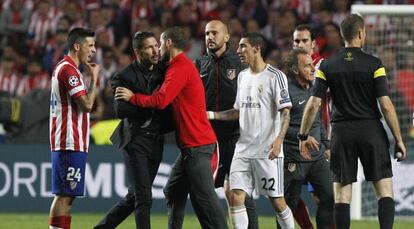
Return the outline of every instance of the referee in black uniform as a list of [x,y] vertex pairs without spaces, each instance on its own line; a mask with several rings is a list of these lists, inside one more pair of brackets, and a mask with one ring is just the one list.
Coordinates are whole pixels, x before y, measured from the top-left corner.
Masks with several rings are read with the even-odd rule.
[[378,198],[378,213],[380,228],[384,229],[393,228],[395,205],[393,198],[392,175],[391,162],[389,152],[389,142],[383,126],[380,120],[381,116],[378,103],[395,140],[395,153],[393,157],[397,157],[397,152],[401,152],[398,162],[406,159],[407,153],[402,138],[397,116],[393,105],[388,95],[388,87],[386,73],[381,61],[377,58],[364,52],[361,48],[364,44],[366,33],[363,17],[352,13],[341,22],[341,33],[346,46],[337,54],[322,62],[317,74],[314,90],[306,106],[299,134],[301,156],[310,159],[310,153],[304,142],[308,138],[308,134],[319,107],[322,98],[329,86],[333,101],[333,124],[331,144],[331,165],[334,175],[335,220],[337,229],[350,228],[350,205],[352,194],[352,183],[356,181],[358,164],[358,157],[363,165],[366,181],[372,181]]
[[284,158],[284,176],[285,198],[290,208],[295,211],[301,193],[302,187],[305,182],[310,182],[313,188],[315,193],[319,198],[319,202],[316,216],[317,228],[330,228],[333,222],[333,197],[332,178],[329,166],[329,161],[325,157],[325,151],[329,149],[329,141],[326,137],[326,133],[321,120],[322,115],[320,110],[318,111],[315,122],[312,124],[306,144],[311,148],[311,159],[307,160],[300,155],[299,148],[299,142],[297,138],[305,106],[311,94],[311,89],[313,82],[313,71],[314,69],[311,56],[304,49],[298,48],[289,52],[285,63],[288,69],[288,82],[289,94],[292,102],[291,115],[288,129],[283,144]]
[[[166,110],[162,111],[137,107],[121,100],[115,100],[115,109],[118,116],[122,120],[115,131],[111,139],[114,145],[118,148],[122,155],[128,176],[129,184],[128,192],[125,197],[114,205],[94,228],[97,229],[112,229],[116,227],[134,211],[135,215],[136,228],[145,229],[151,228],[150,223],[150,211],[152,204],[152,195],[151,188],[159,167],[162,157],[164,142],[164,138],[163,134],[169,129],[166,124],[169,119],[169,114]],[[114,91],[116,87],[127,87],[135,93],[152,94],[153,91],[161,85],[164,79],[165,69],[165,65],[158,63],[159,57],[158,43],[153,33],[144,31],[140,31],[134,34],[132,44],[136,59],[124,69],[112,77],[111,81],[111,85]]]

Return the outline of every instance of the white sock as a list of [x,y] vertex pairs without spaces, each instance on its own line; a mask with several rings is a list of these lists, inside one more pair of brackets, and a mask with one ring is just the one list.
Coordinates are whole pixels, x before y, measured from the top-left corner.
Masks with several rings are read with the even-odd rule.
[[62,228],[53,226],[49,226],[49,229],[64,229]]
[[294,229],[294,218],[292,213],[289,207],[287,207],[284,211],[280,212],[277,212],[276,217],[277,220],[282,229]]
[[230,209],[233,222],[234,229],[247,229],[248,227],[248,217],[246,209],[244,205],[240,206],[231,207]]

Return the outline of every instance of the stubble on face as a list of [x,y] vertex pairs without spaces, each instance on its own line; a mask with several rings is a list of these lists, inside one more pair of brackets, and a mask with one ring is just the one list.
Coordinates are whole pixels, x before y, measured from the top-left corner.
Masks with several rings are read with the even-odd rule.
[[143,47],[137,51],[139,52],[138,53],[140,60],[141,63],[147,66],[155,65],[158,63],[159,59],[159,46],[157,40],[153,37],[149,37],[143,41]]
[[214,20],[209,22],[206,26],[205,31],[205,41],[208,51],[214,53],[223,48],[223,47],[228,40],[229,38],[228,30],[225,24],[222,22],[218,20]]
[[83,63],[87,63],[92,61],[92,58],[96,51],[95,48],[95,38],[93,37],[86,37],[84,41],[80,43],[79,58],[80,62]]

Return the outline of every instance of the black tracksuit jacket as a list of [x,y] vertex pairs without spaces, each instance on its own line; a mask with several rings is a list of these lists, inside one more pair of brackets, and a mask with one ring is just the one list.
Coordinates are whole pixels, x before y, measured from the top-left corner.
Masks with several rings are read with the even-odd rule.
[[[229,47],[224,54],[220,58],[211,53],[199,58],[194,62],[199,72],[203,82],[206,94],[206,103],[208,111],[222,111],[232,109],[236,98],[237,90],[237,80],[239,72],[245,68],[245,66],[241,62],[236,52]],[[220,121],[214,120],[210,122],[218,138],[221,139],[239,135],[239,125],[238,121]]]

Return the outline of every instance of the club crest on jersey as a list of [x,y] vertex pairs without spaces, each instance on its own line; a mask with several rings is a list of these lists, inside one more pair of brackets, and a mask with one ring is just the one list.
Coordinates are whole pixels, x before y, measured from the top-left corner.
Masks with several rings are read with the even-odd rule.
[[227,69],[227,77],[228,79],[233,80],[236,76],[236,69]]
[[258,89],[259,94],[263,92],[263,86],[264,85],[260,84],[257,89]]
[[294,172],[296,169],[296,164],[294,163],[288,163],[288,171],[290,172]]
[[75,87],[79,84],[79,79],[75,76],[70,76],[68,80],[70,86]]
[[77,185],[77,182],[75,181],[71,181],[70,184],[70,189],[72,190],[76,189]]

